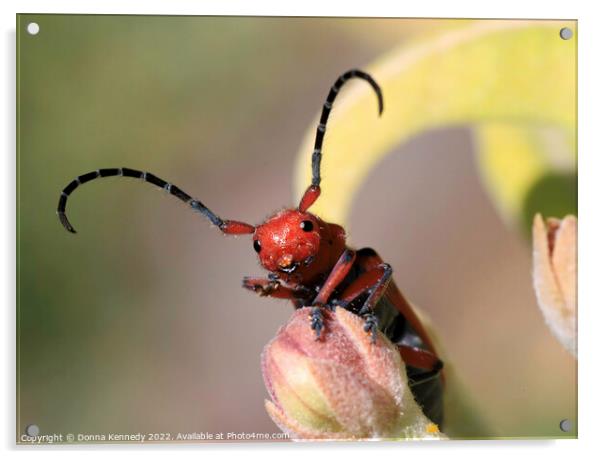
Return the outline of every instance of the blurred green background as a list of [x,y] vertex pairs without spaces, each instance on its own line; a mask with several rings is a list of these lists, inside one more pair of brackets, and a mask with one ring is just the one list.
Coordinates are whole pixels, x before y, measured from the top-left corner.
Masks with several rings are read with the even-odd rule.
[[[223,217],[258,223],[277,208],[292,204],[293,163],[301,141],[335,78],[345,69],[363,66],[411,37],[462,26],[467,21],[437,20],[20,15],[17,24],[18,46],[18,433],[33,422],[45,433],[226,432],[278,432],[262,407],[266,394],[259,367],[260,351],[291,313],[289,303],[257,297],[239,287],[243,275],[262,275],[248,237],[227,238],[172,197],[132,180],[100,180],[77,190],[69,201],[68,214],[79,234],[71,235],[61,227],[55,213],[60,190],[77,175],[104,167],[132,167],[152,172],[200,199]],[[504,224],[480,183],[471,134],[465,127],[443,128],[412,139],[378,165],[365,183],[354,206],[348,230],[353,245],[375,247],[395,269],[395,279],[407,296],[430,315],[447,353],[494,434],[504,437],[561,436],[560,419],[576,419],[576,363],[551,336],[538,310],[531,283],[530,244],[519,231]],[[38,22],[41,33],[33,37],[24,32],[27,22]]]

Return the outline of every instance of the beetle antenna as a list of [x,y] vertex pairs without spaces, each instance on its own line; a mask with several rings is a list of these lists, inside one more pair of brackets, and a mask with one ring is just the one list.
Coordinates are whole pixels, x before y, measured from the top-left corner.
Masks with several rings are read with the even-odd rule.
[[342,86],[349,80],[353,78],[358,78],[368,82],[375,91],[378,101],[379,116],[382,114],[384,107],[382,91],[379,85],[369,74],[357,69],[352,69],[339,76],[331,88],[322,109],[320,120],[317,127],[314,148],[312,156],[312,182],[300,202],[299,208],[303,213],[316,201],[320,194],[320,187],[321,177],[320,170],[322,155],[322,147],[328,120],[335,100]]
[[100,178],[116,176],[119,177],[128,177],[141,179],[146,182],[163,189],[169,193],[187,204],[194,210],[200,213],[204,216],[214,225],[226,234],[252,234],[255,230],[255,226],[240,222],[227,220],[223,220],[199,201],[194,199],[185,192],[179,188],[150,173],[127,168],[108,168],[101,169],[78,176],[65,187],[61,193],[59,200],[57,212],[60,221],[67,230],[72,233],[77,233],[66,216],[66,209],[67,199],[75,189],[87,182]]

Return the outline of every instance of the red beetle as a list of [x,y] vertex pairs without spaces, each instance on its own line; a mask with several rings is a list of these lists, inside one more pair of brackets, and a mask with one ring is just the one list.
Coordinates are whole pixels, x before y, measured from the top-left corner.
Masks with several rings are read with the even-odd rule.
[[253,234],[253,245],[261,264],[269,273],[267,279],[250,277],[243,278],[243,286],[261,295],[291,300],[295,308],[308,307],[308,322],[319,340],[324,329],[323,308],[344,307],[365,318],[365,330],[376,340],[378,328],[397,344],[406,366],[413,393],[431,419],[441,426],[442,416],[443,364],[437,355],[433,344],[416,314],[392,280],[392,268],[371,248],[357,250],[347,247],[345,232],[341,226],[326,222],[307,211],[320,195],[322,146],[328,119],[334,102],[341,88],[349,79],[358,78],[370,84],[377,96],[380,115],[383,110],[383,100],[381,88],[370,75],[360,70],[350,70],[341,75],[330,89],[318,124],[312,161],[312,182],[304,194],[297,208],[286,209],[278,212],[257,226],[233,220],[223,220],[204,205],[177,187],[150,173],[127,168],[115,168],[101,169],[81,175],[69,183],[61,193],[57,211],[60,221],[69,232],[76,233],[65,214],[67,199],[78,186],[97,178],[117,176],[137,178],[163,189],[206,217],[224,233],[230,235]]

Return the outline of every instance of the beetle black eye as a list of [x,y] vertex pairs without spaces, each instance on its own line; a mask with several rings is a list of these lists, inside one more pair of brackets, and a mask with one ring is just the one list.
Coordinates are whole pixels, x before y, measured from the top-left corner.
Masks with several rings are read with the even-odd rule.
[[260,252],[261,248],[261,244],[259,240],[254,240],[253,245],[254,250],[258,253]]
[[300,227],[303,231],[308,232],[312,231],[313,229],[313,224],[311,221],[307,220],[301,222]]

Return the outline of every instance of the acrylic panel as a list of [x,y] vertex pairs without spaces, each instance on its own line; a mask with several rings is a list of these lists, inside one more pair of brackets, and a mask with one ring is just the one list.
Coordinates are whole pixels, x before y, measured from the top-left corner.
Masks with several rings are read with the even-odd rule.
[[23,444],[291,441],[295,439],[431,439],[572,438],[577,437],[576,261],[577,197],[576,75],[577,21],[429,19],[46,15],[24,14],[17,17],[17,242],[17,442]]

